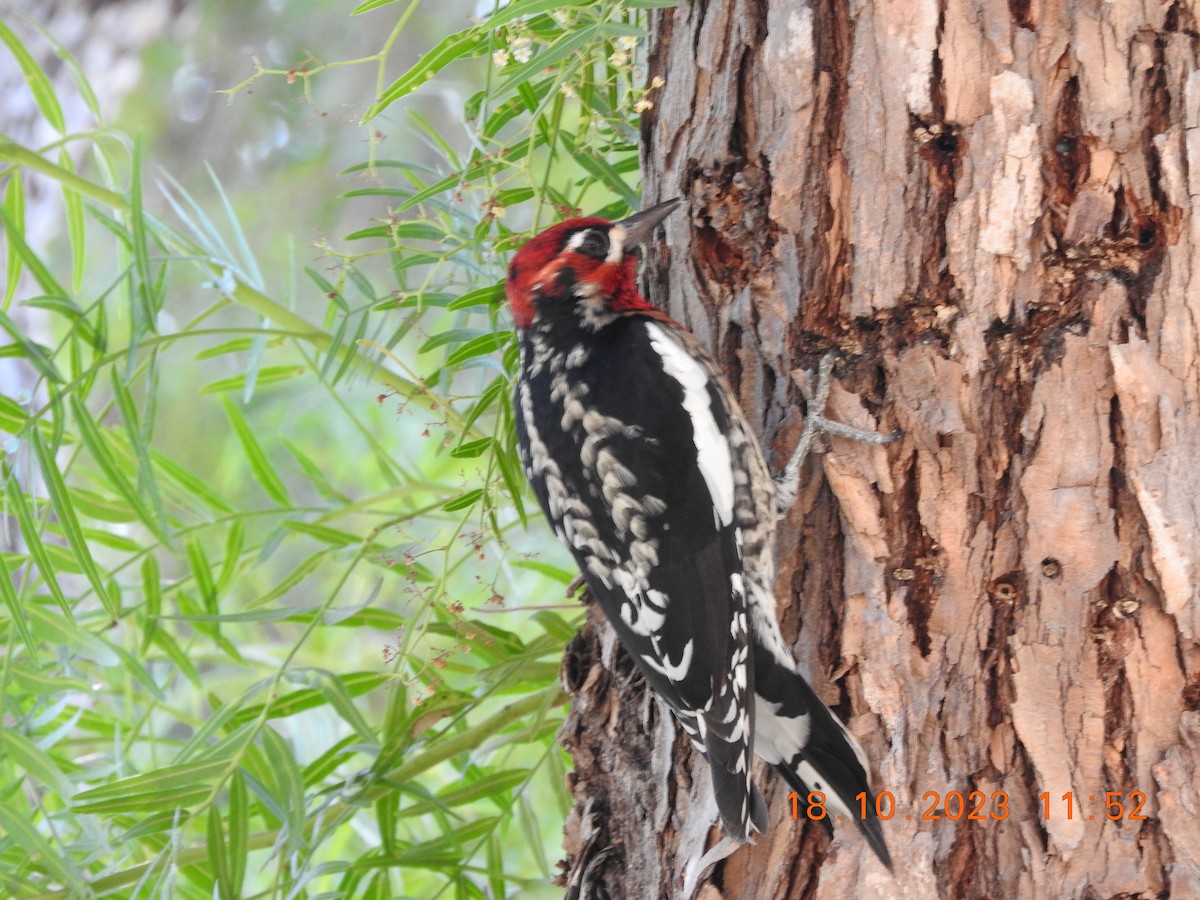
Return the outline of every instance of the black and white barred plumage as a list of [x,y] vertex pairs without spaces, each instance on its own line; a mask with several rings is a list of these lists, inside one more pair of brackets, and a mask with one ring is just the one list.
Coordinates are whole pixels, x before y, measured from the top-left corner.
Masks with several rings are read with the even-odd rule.
[[754,434],[712,356],[687,332],[643,299],[636,289],[636,245],[676,206],[670,202],[615,224],[601,219],[571,219],[536,236],[513,258],[507,288],[521,343],[521,364],[514,402],[521,455],[539,503],[558,536],[572,552],[589,587],[625,649],[710,765],[718,808],[727,834],[742,842],[767,826],[766,806],[750,775],[753,752],[777,766],[794,790],[824,792],[830,815],[855,821],[885,865],[891,863],[875,818],[862,821],[855,794],[866,791],[868,812],[874,813],[865,760],[855,741],[806,684],[778,629],[773,591],[776,489]]

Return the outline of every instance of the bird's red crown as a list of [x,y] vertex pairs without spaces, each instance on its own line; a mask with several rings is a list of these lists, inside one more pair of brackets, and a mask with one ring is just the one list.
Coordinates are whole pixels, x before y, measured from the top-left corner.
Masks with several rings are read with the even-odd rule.
[[575,303],[584,298],[592,305],[602,305],[605,311],[617,315],[637,312],[655,314],[655,308],[639,294],[637,283],[638,246],[676,206],[678,201],[672,200],[618,222],[592,217],[570,219],[549,228],[535,236],[516,253],[508,269],[506,290],[516,325],[523,329],[531,326],[539,314],[539,305],[549,303]]

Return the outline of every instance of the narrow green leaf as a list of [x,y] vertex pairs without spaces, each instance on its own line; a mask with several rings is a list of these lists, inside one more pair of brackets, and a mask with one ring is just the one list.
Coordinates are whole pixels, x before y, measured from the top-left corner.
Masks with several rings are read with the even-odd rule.
[[422,354],[448,344],[462,343],[490,333],[485,333],[477,329],[458,328],[444,330],[432,336],[424,342],[417,352]]
[[143,656],[149,648],[157,630],[162,610],[161,578],[157,558],[150,552],[142,561],[141,574],[145,621],[143,628],[142,647]]
[[495,333],[482,335],[466,343],[449,353],[446,358],[446,366],[456,366],[470,359],[492,353],[508,344],[512,339],[513,333],[509,331],[501,331]]
[[[61,187],[65,210],[68,235],[72,259],[72,289],[77,293],[80,289],[86,264],[86,230],[82,195],[64,183]],[[74,163],[65,148],[60,151],[59,162],[64,169],[74,172]]]
[[463,494],[444,504],[441,508],[445,511],[450,512],[461,510],[469,507],[473,505],[481,499],[484,493],[483,489],[474,489]]
[[224,832],[218,807],[215,803],[209,810],[207,818],[207,839],[206,848],[209,865],[216,878],[218,894],[221,900],[238,900],[232,889],[231,874],[229,870],[224,838]]
[[249,847],[249,823],[250,801],[241,769],[234,773],[229,785],[228,842],[228,868],[232,898],[242,898]]
[[385,89],[380,97],[368,110],[361,120],[362,125],[368,123],[392,103],[415,90],[447,65],[458,59],[482,55],[487,52],[488,44],[486,33],[482,28],[474,27],[446,37],[427,53],[421,57],[415,65]]
[[120,664],[121,658],[103,639],[78,626],[74,622],[52,612],[47,608],[39,604],[26,605],[26,612],[29,618],[31,627],[40,644],[48,646],[61,645],[67,648],[70,652],[103,666],[114,666]]
[[502,281],[493,285],[471,291],[453,300],[447,304],[446,309],[454,311],[482,306],[497,307],[502,303],[504,298],[504,285]]
[[8,47],[20,67],[36,103],[44,118],[53,129],[61,134],[65,134],[65,120],[51,82],[33,56],[28,51],[14,32],[0,18],[0,38]]
[[79,523],[76,517],[70,494],[52,453],[46,445],[39,431],[31,431],[31,441],[51,503],[60,526],[74,556],[109,616],[116,622],[120,617],[120,610],[113,605]]
[[[8,220],[16,228],[24,233],[25,216],[24,188],[20,170],[16,169],[12,173],[5,190],[3,202]],[[3,300],[0,304],[0,311],[9,309],[23,272],[23,260],[21,254],[10,252],[6,254],[6,282]]]
[[324,498],[337,504],[347,505],[352,502],[347,495],[338,490],[328,481],[325,471],[320,467],[304,452],[286,439],[282,439],[282,443],[300,466],[304,475],[317,492]]
[[224,404],[227,416],[233,426],[255,479],[271,498],[282,506],[291,506],[291,499],[285,486],[277,475],[249,425],[236,405],[229,398],[224,398]]
[[133,333],[131,343],[136,345],[143,334],[154,329],[159,305],[154,295],[155,280],[151,270],[149,240],[146,225],[142,191],[142,141],[140,133],[134,142],[130,179],[131,190],[129,207],[131,247],[134,258],[134,270],[137,276],[133,289],[133,314],[131,318]]
[[361,543],[361,538],[356,535],[326,526],[310,523],[291,521],[285,521],[284,526],[294,531],[308,535],[324,543],[334,546],[344,546]]
[[165,517],[154,513],[145,505],[134,486],[128,480],[111,450],[109,443],[78,395],[74,393],[70,396],[69,403],[77,425],[79,438],[109,483],[129,508],[135,511],[139,519],[158,536],[165,539],[164,531]]
[[[20,348],[24,357],[32,364],[43,377],[52,382],[60,384],[65,381],[53,362],[50,355],[42,345],[28,339],[21,329],[0,309],[0,328],[9,334]],[[0,206],[0,216],[4,215],[2,206]]]
[[0,732],[0,746],[16,766],[48,787],[62,798],[69,799],[74,791],[71,781],[54,762],[50,756],[30,740],[12,728],[6,728]]
[[252,339],[248,337],[233,338],[202,350],[194,354],[193,359],[208,359],[232,353],[246,352],[251,348]]
[[[280,697],[271,703],[268,718],[273,719],[285,718],[323,705],[326,701],[320,691],[312,688],[305,688]],[[379,688],[383,682],[380,672],[352,672],[338,676],[346,692],[352,697],[360,695]],[[255,721],[261,713],[261,706],[248,706],[236,711],[232,718],[233,725],[239,726]]]
[[9,502],[9,509],[16,515],[19,527],[26,544],[26,549],[42,577],[47,588],[58,604],[66,620],[74,625],[74,618],[68,601],[58,582],[55,568],[51,560],[34,517],[29,497],[18,482],[15,473],[6,472],[6,491]]
[[72,487],[76,508],[80,515],[95,520],[115,524],[124,524],[134,521],[138,518],[128,504],[118,499],[79,487]]
[[435,799],[424,801],[402,809],[399,814],[405,817],[428,814],[439,809],[445,809],[482,799],[491,799],[503,810],[509,801],[501,795],[530,780],[533,771],[526,769],[514,769],[486,775],[464,785],[452,785],[438,793]]
[[34,665],[38,666],[39,662],[36,643],[24,610],[13,585],[12,576],[4,553],[0,552],[0,599],[2,599],[21,641],[25,646]]
[[450,452],[451,457],[459,459],[475,458],[480,456],[490,448],[494,442],[494,438],[489,437],[461,443]]
[[283,596],[307,577],[325,561],[327,551],[320,551],[307,557],[296,566],[273,588],[269,592],[248,604],[250,609],[259,608],[267,605],[276,599]]
[[397,0],[364,0],[351,11],[350,15],[357,15],[397,2]]
[[216,583],[217,594],[223,594],[233,582],[240,568],[239,564],[245,541],[245,526],[242,519],[236,519],[232,523],[227,534],[221,568]]
[[124,424],[128,445],[132,450],[137,462],[138,488],[147,494],[153,515],[140,503],[136,506],[148,527],[166,543],[171,544],[170,529],[158,487],[156,470],[151,461],[149,426],[142,426],[135,401],[117,367],[113,366],[111,372],[111,383],[115,400]]
[[32,815],[19,813],[6,804],[0,804],[0,830],[30,857],[37,859],[53,879],[67,886],[72,896],[87,896],[91,893],[79,873],[69,863],[70,855],[55,847],[37,830]]
[[20,433],[29,422],[29,415],[14,399],[0,394],[0,430],[15,435]]
[[280,803],[285,814],[286,842],[285,855],[290,856],[300,844],[304,836],[305,810],[303,776],[289,745],[272,727],[265,727],[262,732],[262,745],[280,791],[274,796]]
[[228,759],[213,759],[204,761],[194,761],[181,765],[168,766],[146,773],[119,780],[75,795],[71,806],[76,812],[113,813],[137,811],[157,811],[163,809],[185,808],[204,799],[211,791],[213,784],[229,767]]
[[[308,373],[309,369],[303,366],[289,365],[260,367],[254,380],[256,386],[279,383]],[[248,383],[247,374],[241,374],[234,376],[216,380],[203,385],[200,389],[200,393],[211,394],[230,392],[244,393]]]
[[212,570],[202,546],[196,538],[190,538],[186,544],[186,555],[199,593],[205,609],[214,615],[218,613],[218,603],[216,587],[212,574]]
[[330,672],[317,670],[317,686],[335,712],[358,733],[361,739],[369,744],[376,744],[379,739],[356,706],[341,679]]
[[224,500],[204,481],[165,455],[152,450],[151,455],[152,463],[158,473],[182,490],[211,508],[221,513],[230,514],[234,512],[233,508]]

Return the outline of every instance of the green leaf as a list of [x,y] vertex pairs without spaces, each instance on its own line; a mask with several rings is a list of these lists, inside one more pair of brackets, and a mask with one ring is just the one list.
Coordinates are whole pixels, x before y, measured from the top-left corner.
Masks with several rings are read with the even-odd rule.
[[478,56],[488,52],[487,33],[477,26],[446,37],[431,50],[420,58],[416,64],[384,90],[379,99],[371,106],[363,117],[360,124],[368,123],[394,102],[417,89],[447,65],[458,59]]
[[461,510],[469,507],[473,505],[481,499],[484,493],[483,489],[475,489],[465,493],[446,503],[442,507],[443,511],[451,512]]
[[50,592],[68,622],[74,625],[74,617],[71,612],[71,605],[59,584],[58,576],[45,544],[43,544],[41,531],[35,522],[30,499],[18,482],[16,473],[5,472],[6,483],[5,487],[8,498],[8,508],[16,515],[20,534],[25,540],[25,548]]
[[46,121],[53,129],[61,134],[65,133],[65,122],[62,111],[50,81],[33,56],[28,51],[17,36],[0,19],[0,38],[8,47],[20,67],[33,96],[34,100]]
[[[111,449],[108,441],[77,394],[72,394],[69,403],[78,428],[78,436],[111,486],[126,504],[126,509],[133,510],[144,524],[161,537],[165,538],[163,531],[166,516],[152,513],[144,503],[136,490],[126,477]],[[77,501],[81,496],[77,490],[75,494]],[[146,464],[148,469],[150,460],[146,457]],[[137,432],[131,430],[130,437]]]
[[270,497],[283,506],[291,506],[291,499],[285,486],[276,474],[266,455],[240,411],[231,400],[225,397],[224,404],[226,413],[236,433],[254,477]]
[[27,814],[20,814],[5,804],[0,804],[0,832],[24,851],[27,856],[38,860],[54,880],[68,886],[71,896],[89,896],[91,892],[79,873],[69,864],[70,856],[52,845],[37,829],[32,818]]
[[481,306],[496,307],[503,302],[505,294],[504,282],[498,283],[471,291],[450,302],[446,308],[453,311]]
[[[280,383],[307,374],[310,370],[305,366],[286,365],[260,367],[254,382],[256,386]],[[244,393],[248,382],[246,373],[217,380],[203,385],[200,389],[200,393],[211,394],[230,392]]]
[[186,550],[188,562],[199,594],[206,610],[213,614],[218,614],[218,604],[216,587],[210,565],[201,545],[194,537],[186,541]]
[[274,797],[281,802],[284,814],[286,841],[285,855],[290,856],[300,844],[304,837],[305,811],[303,778],[302,773],[288,744],[272,727],[265,727],[262,732],[263,748],[279,790]]
[[231,898],[240,898],[244,896],[243,890],[249,846],[249,825],[250,803],[243,775],[240,769],[234,773],[229,785],[228,842],[228,868]]
[[[12,574],[3,552],[0,552],[0,598],[3,602],[22,642],[26,648],[34,665],[39,665],[39,660],[36,643],[20,600],[14,588],[12,580]],[[0,735],[5,733],[0,730]]]
[[446,366],[456,366],[469,359],[489,354],[506,345],[513,338],[513,334],[510,330],[481,335],[467,342],[454,350],[447,355]]
[[162,611],[161,577],[157,560],[153,554],[148,554],[143,561],[141,569],[141,576],[144,607],[143,611],[146,621],[143,629],[142,654],[145,655],[154,638]]
[[[63,197],[72,262],[72,289],[78,293],[82,284],[86,263],[86,230],[82,194],[64,183],[61,187]],[[69,171],[74,171],[74,162],[65,148],[59,154],[59,165]]]
[[494,438],[487,437],[481,439],[465,442],[460,444],[451,451],[451,457],[460,459],[473,458],[477,458],[487,451],[494,443]]
[[0,732],[0,747],[18,768],[48,787],[62,798],[69,799],[74,790],[70,780],[46,753],[29,739],[11,728],[6,728]]
[[221,900],[238,900],[233,891],[219,808],[214,804],[209,810],[207,818],[207,838],[206,847],[209,865],[216,878],[218,894]]
[[104,640],[77,626],[74,622],[52,612],[38,604],[26,605],[26,613],[29,618],[31,627],[42,645],[60,645],[66,648],[72,653],[94,662],[102,666],[117,666],[122,659]]
[[187,808],[205,799],[218,779],[228,770],[230,764],[228,759],[212,759],[203,762],[193,761],[182,765],[166,766],[150,772],[122,779],[75,795],[71,805],[76,812],[113,814],[140,811]]
[[584,51],[589,46],[600,40],[621,36],[640,36],[645,33],[639,28],[614,22],[604,22],[586,26],[576,31],[568,33],[536,54],[527,62],[505,72],[509,76],[494,90],[494,96],[499,97],[547,69],[556,65],[576,53]]
[[329,672],[318,670],[316,674],[316,686],[332,708],[344,721],[352,727],[362,740],[370,744],[375,744],[379,739],[356,706],[341,679]]
[[432,336],[424,342],[417,352],[423,354],[444,345],[462,343],[476,338],[486,333],[476,329],[457,328],[459,329],[448,329]]
[[31,431],[31,441],[49,497],[51,505],[70,548],[83,573],[113,621],[120,619],[120,610],[114,604],[108,593],[74,511],[70,493],[66,485],[53,454],[47,447],[39,431]]
[[530,780],[533,771],[526,769],[515,769],[485,775],[464,785],[452,785],[438,793],[435,799],[418,803],[402,809],[399,815],[407,817],[427,814],[436,810],[449,808],[482,799],[491,799],[503,808],[508,800],[501,795]]
[[[65,381],[43,346],[28,339],[21,329],[0,309],[0,328],[9,334],[20,348],[25,359],[27,359],[43,377],[52,382],[60,384]],[[4,215],[2,206],[0,206],[0,216]],[[10,248],[12,245],[12,236],[10,232]]]
[[354,534],[318,524],[292,521],[285,521],[284,526],[294,531],[308,535],[324,543],[339,547],[361,543],[361,538]]
[[[25,223],[25,207],[23,181],[20,170],[13,171],[5,190],[3,202],[8,221],[23,232]],[[23,269],[23,261],[20,254],[10,252],[6,254],[6,284],[3,298],[0,302],[0,310],[8,310],[20,282]]]

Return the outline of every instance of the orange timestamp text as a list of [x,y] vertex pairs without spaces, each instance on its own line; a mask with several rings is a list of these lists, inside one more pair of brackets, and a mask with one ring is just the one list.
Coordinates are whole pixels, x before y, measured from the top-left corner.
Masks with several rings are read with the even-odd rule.
[[[917,815],[905,814],[904,819],[939,820],[1002,821],[1010,815],[1008,793],[998,790],[990,795],[980,791],[971,791],[966,794],[955,790],[943,793],[936,791],[925,792]],[[869,817],[885,821],[892,819],[898,812],[893,792],[884,790],[875,795],[872,803],[866,791],[857,793],[852,812],[864,821]],[[810,791],[805,799],[794,791],[787,796],[791,804],[793,819],[806,818],[813,821],[820,821],[830,814],[826,804],[826,795],[820,791]],[[835,813],[835,818],[842,818]]]
[[[904,820],[1005,821],[1011,814],[1009,793],[1003,791],[986,792],[980,791],[963,792],[955,790],[945,792],[925,791],[913,812],[902,814]],[[1141,813],[1147,797],[1142,791],[1123,792],[1107,791],[1103,793],[1103,816],[1111,821],[1145,821],[1147,817]],[[884,821],[890,820],[899,813],[893,792],[883,790],[872,798],[865,791],[856,794],[850,812],[865,821],[868,817]],[[840,820],[842,815],[829,809],[826,794],[820,791],[809,792],[805,797],[794,791],[788,795],[793,820],[805,818],[811,821],[822,821],[831,815]],[[1048,791],[1037,796],[1042,819],[1082,817],[1073,792],[1065,792],[1056,801]],[[1097,795],[1088,795],[1088,801],[1097,802]],[[1095,820],[1096,812],[1086,817]]]

